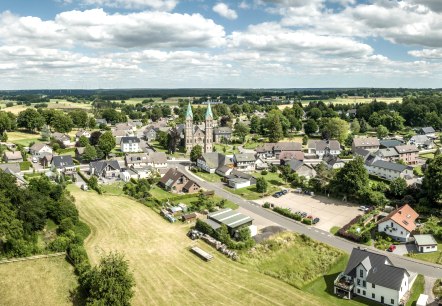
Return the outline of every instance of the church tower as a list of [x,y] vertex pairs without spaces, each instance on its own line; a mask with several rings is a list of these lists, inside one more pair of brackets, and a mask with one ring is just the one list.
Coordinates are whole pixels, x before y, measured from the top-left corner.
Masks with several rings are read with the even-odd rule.
[[211,108],[210,102],[208,102],[207,111],[206,110],[205,121],[205,139],[204,143],[205,145],[204,152],[213,152],[213,119],[214,117]]
[[185,144],[186,152],[188,152],[188,153],[192,150],[193,146],[193,114],[191,106],[190,101],[189,102],[186,113],[185,120]]

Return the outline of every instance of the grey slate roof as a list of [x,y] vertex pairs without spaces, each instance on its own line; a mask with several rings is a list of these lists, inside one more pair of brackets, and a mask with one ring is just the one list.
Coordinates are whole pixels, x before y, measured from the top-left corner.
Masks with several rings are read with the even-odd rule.
[[394,148],[392,147],[403,145],[403,142],[400,141],[396,139],[382,139],[384,140],[380,140],[380,146],[384,148]]
[[397,151],[393,148],[387,148],[383,149],[380,149],[376,154],[382,157],[398,157],[399,155]]
[[354,248],[352,252],[348,263],[344,273],[355,278],[356,276],[356,269],[361,263],[368,271],[366,282],[373,283],[376,285],[395,290],[400,290],[404,276],[409,274],[406,269],[394,266],[386,256],[375,253],[365,250]]
[[52,163],[57,169],[61,169],[67,167],[73,167],[75,166],[73,161],[72,156],[68,155],[63,155],[65,156],[53,156]]
[[328,146],[330,149],[331,150],[340,150],[341,148],[340,143],[336,140],[328,140],[330,141],[322,140],[310,140],[308,143],[308,147],[316,149],[318,151],[322,151],[326,149]]
[[8,170],[8,168],[11,172],[18,173],[20,172],[20,167],[19,163],[14,163],[12,164],[0,164],[0,169],[4,171]]
[[260,153],[274,151],[301,151],[302,149],[302,144],[298,142],[280,142],[276,143],[267,143],[263,144],[263,146],[256,148],[256,152]]
[[106,167],[109,166],[112,168],[116,170],[120,170],[120,168],[119,164],[117,160],[108,160],[104,161],[100,161],[92,162],[90,163],[90,167],[94,169],[94,173],[98,175],[102,175],[101,174]]
[[122,137],[120,143],[140,143],[140,139],[137,137]]
[[425,134],[431,134],[435,133],[435,131],[433,127],[424,127],[420,129],[421,132]]
[[376,160],[370,165],[381,168],[398,172],[402,172],[408,168],[410,167],[397,163],[389,162],[381,160]]
[[155,164],[162,164],[167,163],[167,157],[166,153],[162,152],[151,152],[149,155],[150,161],[154,163]]
[[218,128],[214,128],[213,133],[216,135],[223,135],[232,134],[232,129],[228,127],[216,127]]
[[370,147],[375,146],[379,146],[380,144],[378,138],[374,137],[356,137],[358,138],[354,138],[353,142],[356,148],[357,147],[366,147],[366,146]]
[[225,165],[226,161],[226,156],[223,154],[215,152],[212,152],[208,153],[203,153],[200,159],[204,161],[209,168],[214,169],[218,168]]
[[240,154],[235,154],[234,156],[236,161],[239,162],[255,162],[256,160],[255,155],[252,153],[242,153]]
[[416,244],[421,246],[430,245],[437,245],[437,242],[433,236],[429,234],[424,234],[422,235],[413,235],[413,236],[415,239]]
[[417,147],[414,145],[400,145],[402,146],[397,146],[395,147],[396,151],[400,154],[410,153],[417,152],[419,151]]

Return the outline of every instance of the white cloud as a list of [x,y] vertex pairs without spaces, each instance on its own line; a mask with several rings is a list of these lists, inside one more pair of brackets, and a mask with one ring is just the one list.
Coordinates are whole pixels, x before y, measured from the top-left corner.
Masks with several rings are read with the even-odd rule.
[[[168,11],[173,10],[176,6],[179,0],[79,0],[80,4],[87,6],[110,7],[114,8],[137,9],[144,9],[149,8],[157,10],[163,10]],[[72,4],[74,0],[57,0],[67,4]]]
[[212,10],[221,16],[228,19],[233,20],[238,18],[238,16],[235,10],[229,8],[227,4],[223,3],[217,3],[217,4],[213,6]]
[[442,49],[423,49],[421,50],[412,50],[407,53],[415,57],[430,59],[442,59]]
[[96,48],[137,48],[146,47],[169,48],[216,47],[222,46],[225,41],[225,33],[223,27],[206,18],[199,14],[184,14],[161,12],[142,12],[127,14],[107,14],[102,8],[84,11],[69,11],[58,14],[54,20],[44,21],[36,17],[19,17],[7,12],[0,15],[0,40],[9,43],[26,43],[32,46],[57,47],[63,48],[77,46],[84,46]]
[[250,8],[250,4],[246,1],[241,1],[239,5],[237,6],[241,9],[244,9],[245,10]]

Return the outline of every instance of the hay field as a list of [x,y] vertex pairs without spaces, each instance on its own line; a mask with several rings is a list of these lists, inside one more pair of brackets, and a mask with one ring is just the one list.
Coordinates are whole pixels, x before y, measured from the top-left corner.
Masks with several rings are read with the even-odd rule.
[[0,265],[0,305],[19,306],[25,305],[29,306],[36,305],[71,305],[73,304],[70,298],[70,291],[77,287],[77,279],[74,273],[73,268],[62,256],[55,258],[50,258],[4,264]]
[[[136,294],[132,301],[133,305],[320,305],[327,301],[308,293],[303,292],[283,282],[260,273],[254,268],[234,262],[221,255],[204,243],[191,241],[185,235],[188,225],[170,224],[150,209],[125,197],[115,196],[101,196],[92,192],[84,192],[71,185],[69,189],[74,197],[82,219],[91,227],[92,235],[84,242],[92,263],[97,263],[104,252],[115,251],[125,252],[136,281]],[[216,257],[213,261],[206,263],[191,253],[188,248],[196,244]]]

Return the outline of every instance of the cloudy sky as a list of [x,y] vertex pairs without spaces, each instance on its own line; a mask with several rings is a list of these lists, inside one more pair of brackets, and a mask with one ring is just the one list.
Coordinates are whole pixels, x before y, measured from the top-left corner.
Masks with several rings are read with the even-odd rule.
[[0,89],[69,88],[87,89],[106,88],[249,87],[254,88],[349,87],[442,87],[442,0],[247,0],[241,1],[168,0],[0,0]]

